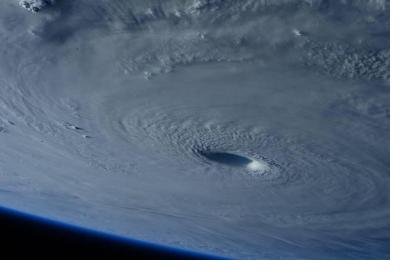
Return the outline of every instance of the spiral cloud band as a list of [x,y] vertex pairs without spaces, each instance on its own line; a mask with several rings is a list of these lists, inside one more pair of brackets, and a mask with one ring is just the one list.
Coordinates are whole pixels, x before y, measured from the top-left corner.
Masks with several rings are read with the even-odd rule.
[[387,259],[389,254],[389,2],[370,0],[333,1],[255,0],[179,0],[147,1],[117,0],[27,1],[5,0],[0,2],[0,196],[0,205],[69,223],[129,237],[233,258],[314,259]]

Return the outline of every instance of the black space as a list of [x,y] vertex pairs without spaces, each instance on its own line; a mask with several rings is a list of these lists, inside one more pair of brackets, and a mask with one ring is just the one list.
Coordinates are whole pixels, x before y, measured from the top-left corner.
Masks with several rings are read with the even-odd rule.
[[166,247],[117,237],[71,226],[52,222],[11,211],[0,209],[0,259],[99,259],[121,259],[174,260],[183,259],[187,260],[198,259],[217,259],[218,257]]

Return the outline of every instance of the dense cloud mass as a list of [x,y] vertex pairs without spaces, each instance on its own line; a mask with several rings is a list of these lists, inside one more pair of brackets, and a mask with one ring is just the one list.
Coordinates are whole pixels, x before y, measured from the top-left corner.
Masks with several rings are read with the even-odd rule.
[[317,259],[387,259],[389,253],[389,2],[378,0],[207,0],[174,0],[152,1],[122,0],[5,0],[0,3],[0,103],[0,205],[86,227],[130,237],[234,258]]
[[53,5],[55,0],[19,0],[19,4],[24,8],[30,11],[35,13],[39,12],[43,9],[49,6]]

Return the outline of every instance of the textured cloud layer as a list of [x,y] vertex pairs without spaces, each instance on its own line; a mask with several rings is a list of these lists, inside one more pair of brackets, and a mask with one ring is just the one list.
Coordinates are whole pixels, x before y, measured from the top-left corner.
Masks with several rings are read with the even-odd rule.
[[7,0],[0,3],[0,88],[0,204],[84,226],[142,239],[238,258],[389,258],[389,1],[270,1],[266,0],[228,1],[119,1],[62,0],[36,14],[28,13],[19,7],[15,0]]

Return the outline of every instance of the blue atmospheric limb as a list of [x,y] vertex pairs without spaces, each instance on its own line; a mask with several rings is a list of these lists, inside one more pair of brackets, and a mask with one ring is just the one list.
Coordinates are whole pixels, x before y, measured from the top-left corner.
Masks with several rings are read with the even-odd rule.
[[122,237],[112,234],[68,224],[6,208],[0,207],[0,223],[2,230],[2,238],[0,242],[2,249],[0,255],[2,258],[29,259],[68,259],[72,258],[79,259],[225,259],[224,257],[172,247],[145,241]]

